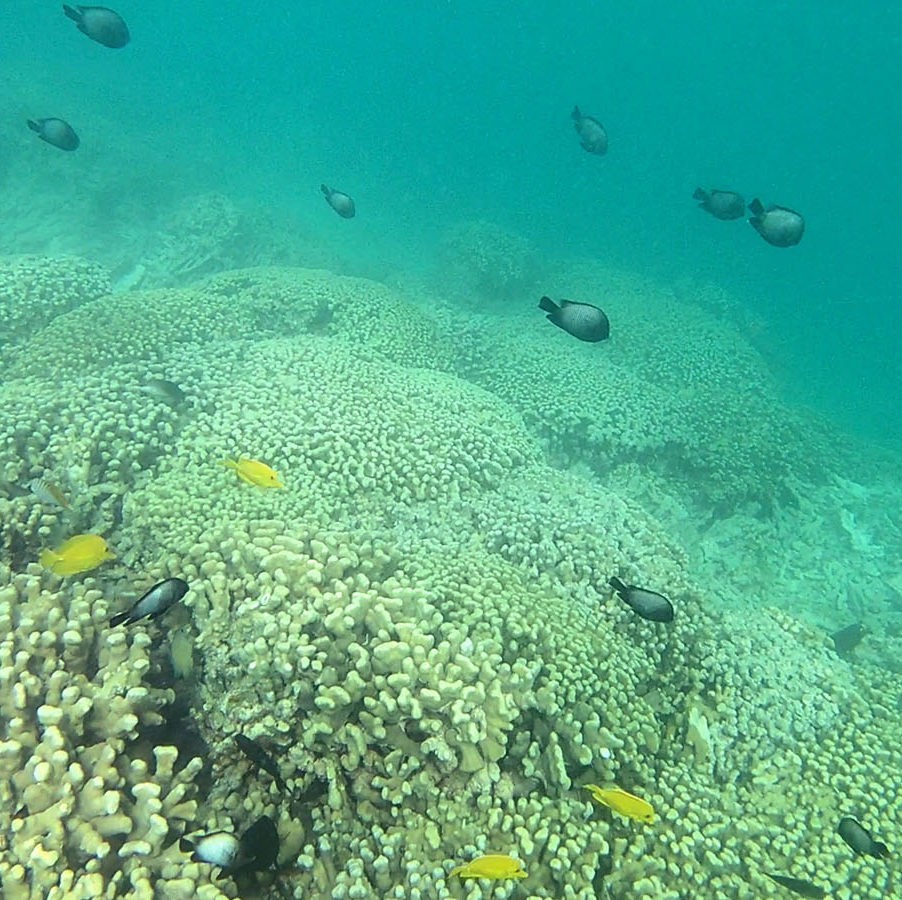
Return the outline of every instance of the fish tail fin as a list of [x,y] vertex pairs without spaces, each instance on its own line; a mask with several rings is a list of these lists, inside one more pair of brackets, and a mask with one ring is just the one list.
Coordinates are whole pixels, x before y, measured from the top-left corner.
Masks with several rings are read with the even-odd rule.
[[759,198],[755,198],[748,204],[748,208],[751,213],[756,217],[761,216],[764,212],[764,208]]
[[33,120],[29,119],[28,118],[27,123],[28,127],[33,131],[40,134],[41,128],[39,123]]
[[628,587],[621,579],[616,576],[612,576],[608,582],[609,586],[622,598],[624,598],[628,591]]
[[578,106],[579,105],[574,105],[573,109],[571,113],[571,117],[574,121],[578,122],[582,119],[582,115]]
[[112,616],[109,621],[109,627],[113,628],[124,623],[129,619],[130,611],[124,611]]
[[228,459],[219,460],[219,464],[227,468],[237,471],[238,469],[238,464],[236,460]]
[[560,307],[547,296],[543,296],[540,300],[538,305],[540,309],[552,315],[559,312]]
[[448,878],[452,877],[456,875],[460,875],[466,868],[464,865],[460,865],[453,868],[449,873]]
[[321,184],[320,188],[325,197],[327,198],[331,195],[332,191],[326,184]]
[[66,16],[76,22],[81,22],[81,14],[78,10],[74,9],[69,5],[63,4],[63,10]]
[[43,549],[39,555],[39,563],[45,568],[51,571],[55,571],[55,567],[58,563],[60,559],[59,554],[52,550],[48,549]]
[[179,844],[178,844],[180,852],[188,853],[193,852],[194,848],[193,843],[188,839],[183,837],[179,839]]
[[693,198],[698,201],[703,202],[708,199],[708,192],[701,188],[702,187],[697,187],[693,194]]

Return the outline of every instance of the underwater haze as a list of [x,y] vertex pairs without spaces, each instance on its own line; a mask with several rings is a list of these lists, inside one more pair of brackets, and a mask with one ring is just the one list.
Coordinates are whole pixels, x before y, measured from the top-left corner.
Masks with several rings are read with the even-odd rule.
[[232,900],[647,900],[902,896],[897,858],[902,842],[902,374],[898,206],[902,9],[788,3],[376,2],[118,3],[112,8],[7,0],[0,40],[0,533],[0,896],[5,900],[116,898]]

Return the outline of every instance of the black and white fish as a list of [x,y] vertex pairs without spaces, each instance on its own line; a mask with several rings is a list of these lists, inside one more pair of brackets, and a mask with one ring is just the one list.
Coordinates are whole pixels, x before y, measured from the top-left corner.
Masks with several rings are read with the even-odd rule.
[[78,5],[74,7],[63,4],[63,10],[65,15],[76,23],[78,30],[94,41],[110,48],[117,49],[125,46],[130,40],[129,30],[123,18],[113,10],[102,6],[86,6]]
[[604,155],[608,147],[608,139],[605,128],[597,119],[582,114],[579,107],[575,105],[571,113],[571,118],[574,122],[574,126],[579,136],[581,146],[587,152],[597,155]]
[[851,817],[843,817],[840,821],[837,831],[840,836],[856,854],[869,855],[878,858],[888,858],[890,854],[886,844],[876,840],[872,836],[861,824]]
[[772,880],[789,890],[803,897],[810,898],[813,900],[822,900],[826,895],[825,889],[806,880],[791,877],[777,874],[765,873]]
[[110,627],[115,627],[121,624],[129,625],[146,617],[155,618],[161,615],[183,598],[189,589],[189,585],[183,580],[179,578],[169,578],[156,584],[147,591],[128,609],[113,616],[109,622]]
[[169,380],[152,378],[148,380],[139,388],[140,392],[163,402],[173,407],[181,405],[185,400],[185,394],[179,386],[179,385]]
[[191,853],[192,861],[201,862],[220,867],[225,870],[229,870],[241,865],[246,862],[246,858],[243,854],[240,840],[235,834],[223,831],[217,831],[190,839],[184,837],[179,840],[179,848],[182,852]]
[[277,762],[260,744],[242,734],[236,734],[235,740],[238,747],[255,765],[272,776],[279,790],[285,792],[286,786],[281,776]]
[[80,139],[72,127],[64,120],[52,117],[33,120],[27,120],[28,127],[37,134],[40,139],[64,151],[74,151],[80,146]]
[[566,300],[556,303],[546,296],[542,296],[538,307],[547,313],[546,318],[558,327],[580,340],[587,342],[597,342],[607,339],[610,333],[609,319],[601,309],[590,304]]
[[346,193],[330,188],[326,184],[321,184],[321,190],[324,195],[327,202],[338,215],[344,218],[351,218],[355,216],[356,209],[354,200]]
[[752,200],[748,207],[752,215],[749,219],[750,223],[766,242],[778,247],[788,247],[798,244],[804,234],[805,222],[801,214],[791,209],[775,205],[764,207],[758,198]]
[[674,617],[674,611],[672,603],[663,595],[646,589],[626,584],[615,576],[610,578],[608,583],[622,600],[638,615],[646,620],[658,622],[671,622]]
[[705,210],[717,219],[726,220],[733,220],[744,215],[746,205],[742,196],[736,192],[725,190],[714,189],[707,191],[699,187],[694,191],[693,198],[699,201],[699,207]]

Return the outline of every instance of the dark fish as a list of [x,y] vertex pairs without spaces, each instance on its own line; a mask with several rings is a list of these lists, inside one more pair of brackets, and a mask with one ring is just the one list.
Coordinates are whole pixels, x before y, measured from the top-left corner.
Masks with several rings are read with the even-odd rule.
[[867,631],[866,627],[861,623],[855,623],[837,631],[831,635],[835,651],[841,656],[846,654],[853,650],[861,641]]
[[838,826],[837,831],[840,836],[857,854],[864,854],[879,858],[888,858],[890,854],[886,844],[873,839],[869,831],[854,819],[850,817],[843,817]]
[[178,385],[171,381],[163,379],[148,379],[140,389],[141,392],[156,399],[160,400],[174,407],[182,404],[185,400],[185,394]]
[[608,140],[606,132],[602,124],[592,116],[583,116],[578,106],[574,106],[571,115],[575,129],[579,136],[581,145],[587,152],[597,155],[602,155],[606,153],[608,146]]
[[558,327],[580,340],[587,342],[597,342],[607,339],[610,333],[609,319],[601,309],[589,304],[564,300],[557,304],[548,297],[543,295],[538,306],[547,313],[546,318]]
[[146,592],[127,610],[114,615],[109,622],[110,627],[115,627],[121,624],[129,625],[145,617],[156,618],[164,613],[187,593],[189,586],[185,581],[179,578],[170,578],[156,584]]
[[801,896],[815,900],[820,900],[825,897],[826,893],[825,889],[808,881],[776,874],[764,873],[772,880],[791,891]]
[[93,40],[107,47],[114,49],[124,47],[130,40],[129,30],[125,22],[119,14],[109,8],[98,6],[83,6],[79,5],[74,8],[64,4],[63,9],[64,13],[77,24],[78,30]]
[[694,191],[693,198],[699,201],[699,206],[718,219],[725,220],[731,220],[743,216],[745,209],[745,201],[737,192],[714,189],[707,191],[699,187]]
[[280,846],[278,833],[275,825],[269,817],[264,815],[254,822],[243,834],[240,839],[240,848],[243,861],[240,867],[242,871],[261,871],[271,868],[277,861]]
[[245,863],[246,859],[242,851],[241,843],[235,834],[228,832],[218,831],[191,839],[182,837],[179,841],[179,848],[182,852],[191,853],[191,861],[207,863],[228,870]]
[[321,184],[321,190],[328,203],[338,215],[344,218],[351,218],[355,216],[356,209],[354,200],[347,194],[343,192],[329,188],[326,184]]
[[661,594],[642,588],[626,584],[615,576],[610,578],[608,583],[625,603],[638,615],[646,620],[658,622],[671,622],[674,617],[674,611],[672,603]]
[[33,131],[44,141],[64,151],[74,151],[79,147],[80,139],[72,127],[62,119],[50,117],[34,120],[27,120],[28,127]]
[[272,776],[279,790],[284,792],[286,788],[275,759],[255,741],[241,734],[236,734],[235,740],[238,747],[254,764]]
[[750,223],[766,242],[778,247],[788,247],[799,243],[804,233],[805,225],[803,217],[793,210],[775,205],[771,205],[765,208],[757,197],[748,205],[753,217],[749,218]]

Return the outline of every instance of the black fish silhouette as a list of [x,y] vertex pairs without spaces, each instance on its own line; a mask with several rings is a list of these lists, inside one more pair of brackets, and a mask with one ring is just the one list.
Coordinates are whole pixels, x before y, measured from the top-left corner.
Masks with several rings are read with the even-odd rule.
[[117,49],[125,46],[130,40],[129,30],[125,22],[119,14],[109,8],[98,6],[80,6],[73,7],[63,4],[63,10],[65,15],[76,23],[78,30],[94,41],[110,48]]

